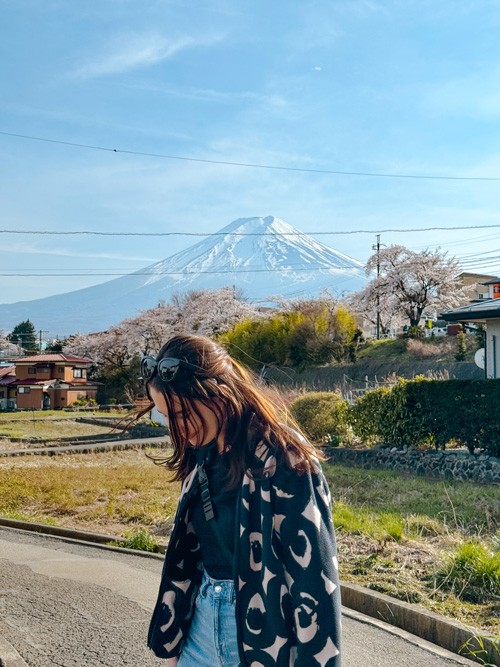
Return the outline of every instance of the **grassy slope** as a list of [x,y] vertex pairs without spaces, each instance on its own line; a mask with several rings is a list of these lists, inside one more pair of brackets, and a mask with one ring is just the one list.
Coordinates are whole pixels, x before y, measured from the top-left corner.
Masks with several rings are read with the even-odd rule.
[[[366,360],[381,360],[386,359],[390,361],[396,359],[401,360],[405,359],[409,361],[433,358],[445,361],[454,361],[457,347],[457,338],[453,336],[437,336],[418,339],[416,347],[412,350],[412,343],[403,338],[372,340],[362,345],[358,351],[357,357],[359,361]],[[469,334],[466,338],[467,348],[465,360],[471,362],[478,347],[476,337]]]

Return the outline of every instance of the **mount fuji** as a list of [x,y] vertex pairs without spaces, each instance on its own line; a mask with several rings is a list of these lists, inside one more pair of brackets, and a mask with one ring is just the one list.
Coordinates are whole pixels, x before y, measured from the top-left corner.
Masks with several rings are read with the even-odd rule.
[[35,300],[0,305],[0,329],[8,331],[24,319],[30,319],[37,327],[59,336],[103,330],[127,317],[133,317],[139,311],[157,306],[160,301],[168,301],[174,293],[191,290],[216,289],[229,284],[242,292],[250,301],[268,304],[276,297],[287,298],[318,296],[325,289],[336,295],[362,288],[366,281],[361,263],[317,241],[278,218],[269,216],[238,219],[205,239],[163,260],[128,275],[90,287]]

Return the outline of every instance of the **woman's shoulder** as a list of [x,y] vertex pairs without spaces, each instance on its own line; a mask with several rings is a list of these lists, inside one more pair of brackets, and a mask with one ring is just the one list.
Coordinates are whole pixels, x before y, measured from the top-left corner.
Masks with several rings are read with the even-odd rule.
[[290,427],[283,425],[283,430],[278,437],[271,432],[262,435],[255,444],[253,453],[256,464],[269,474],[284,476],[299,474],[306,472],[316,473],[321,467],[314,448],[301,433]]

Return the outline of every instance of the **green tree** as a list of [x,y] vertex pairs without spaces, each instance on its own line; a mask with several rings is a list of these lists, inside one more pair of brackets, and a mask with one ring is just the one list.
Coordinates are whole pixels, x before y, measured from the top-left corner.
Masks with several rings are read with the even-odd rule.
[[289,367],[301,369],[311,365],[318,365],[341,361],[351,358],[354,353],[356,326],[355,318],[346,307],[331,300],[321,299],[295,302],[291,309],[271,315],[270,317],[257,320],[244,320],[236,324],[233,329],[220,336],[219,340],[235,358],[256,370],[263,364]]
[[128,362],[119,367],[102,366],[94,371],[91,375],[93,379],[100,383],[96,397],[98,404],[121,403],[133,403],[136,397],[143,393],[143,386],[140,377],[140,355],[134,355]]
[[45,353],[62,353],[64,348],[68,343],[68,339],[66,338],[64,339],[54,339],[47,344],[45,348]]
[[23,350],[33,352],[38,350],[38,345],[36,337],[36,331],[32,322],[28,319],[20,323],[14,327],[7,339],[12,343],[17,344],[23,348]]

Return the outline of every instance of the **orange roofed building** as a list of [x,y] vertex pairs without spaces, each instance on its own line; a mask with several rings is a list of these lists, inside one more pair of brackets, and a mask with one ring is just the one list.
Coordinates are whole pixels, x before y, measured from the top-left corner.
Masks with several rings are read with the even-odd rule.
[[87,381],[87,374],[93,362],[89,359],[77,357],[60,353],[55,354],[43,354],[27,357],[21,357],[15,360],[15,368],[17,396],[17,409],[59,409],[70,405],[80,399],[95,399],[97,391],[97,383]]

